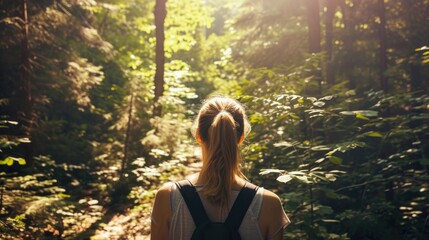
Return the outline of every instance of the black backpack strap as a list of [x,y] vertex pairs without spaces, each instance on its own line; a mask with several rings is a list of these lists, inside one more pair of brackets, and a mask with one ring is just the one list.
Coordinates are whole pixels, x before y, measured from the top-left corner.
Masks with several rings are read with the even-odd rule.
[[246,181],[245,185],[240,191],[225,222],[227,224],[233,229],[237,231],[239,231],[238,230],[245,215],[252,202],[255,195],[259,188],[259,187],[251,183],[247,182]]
[[206,213],[200,198],[196,190],[196,189],[189,180],[181,180],[183,181],[176,182],[176,184],[188,208],[190,212],[194,222],[197,227],[205,223],[210,221],[207,214]]

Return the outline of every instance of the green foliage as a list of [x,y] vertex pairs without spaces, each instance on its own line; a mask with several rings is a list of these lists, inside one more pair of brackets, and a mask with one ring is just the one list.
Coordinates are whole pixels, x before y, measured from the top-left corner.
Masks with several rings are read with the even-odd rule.
[[[13,152],[20,144],[24,144],[32,142],[28,138],[24,137],[20,137],[8,135],[0,135],[0,166],[5,166],[10,167],[16,164],[22,166],[26,165],[27,163],[25,159],[21,157],[16,157],[18,154]],[[18,122],[6,120],[0,120],[0,129],[8,129],[13,126],[18,124]],[[4,171],[4,168],[0,168],[0,172]]]
[[[391,96],[384,96],[378,92],[369,91],[362,96],[349,96],[340,94],[318,98],[287,94],[276,95],[269,98],[243,97],[247,104],[252,106],[253,111],[250,119],[255,126],[246,157],[255,170],[268,166],[273,169],[261,170],[260,174],[278,173],[277,181],[287,184],[283,187],[286,210],[291,215],[292,225],[288,228],[286,236],[293,239],[299,239],[305,236],[312,239],[327,239],[334,236],[356,238],[368,237],[382,239],[416,238],[422,234],[420,226],[424,226],[427,196],[427,181],[428,176],[427,155],[429,145],[423,139],[428,139],[428,107],[429,99],[428,95],[398,94]],[[276,186],[263,178],[252,175],[266,186]],[[380,228],[388,231],[381,234]]]
[[2,160],[0,160],[0,165],[4,165],[11,166],[16,162],[20,165],[26,165],[26,160],[22,158],[6,157],[8,158],[6,158]]

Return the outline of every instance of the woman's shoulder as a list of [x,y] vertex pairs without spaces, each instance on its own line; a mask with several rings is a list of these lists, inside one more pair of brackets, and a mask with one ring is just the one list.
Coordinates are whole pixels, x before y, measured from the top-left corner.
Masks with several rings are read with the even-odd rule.
[[280,218],[281,216],[282,215],[277,213],[282,213],[284,212],[281,200],[277,194],[269,190],[265,189],[264,189],[261,208],[260,217],[264,220],[266,220],[264,222],[268,224],[272,222],[273,221],[278,221],[278,219],[273,219],[276,217]]
[[170,194],[172,190],[172,188],[174,184],[173,182],[166,182],[168,183],[164,183],[158,190],[156,194],[156,200],[161,201],[165,204],[166,204],[167,200],[168,202],[170,198]]
[[174,186],[174,182],[166,182],[168,183],[164,183],[158,190],[157,194],[163,194],[161,195],[168,194],[172,191],[173,184]]
[[266,205],[278,204],[282,202],[281,201],[278,195],[270,190],[264,189],[263,194],[263,201],[267,203]]
[[262,205],[261,209],[260,214],[259,222],[261,230],[266,239],[282,239],[282,231],[290,222],[287,216],[284,211],[281,200],[277,194],[269,190],[264,190]]

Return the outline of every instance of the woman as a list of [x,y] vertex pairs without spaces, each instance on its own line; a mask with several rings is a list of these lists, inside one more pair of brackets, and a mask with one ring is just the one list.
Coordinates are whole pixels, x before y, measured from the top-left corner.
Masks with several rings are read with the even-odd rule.
[[[203,105],[196,120],[195,137],[202,150],[202,168],[199,174],[191,176],[187,179],[196,187],[206,212],[212,222],[224,222],[240,190],[246,183],[245,177],[240,170],[240,160],[239,147],[250,130],[250,126],[243,107],[235,100],[225,97],[214,97],[206,101]],[[157,240],[170,239],[178,239],[189,240],[196,227],[181,194],[175,184],[169,183],[159,189],[155,201],[152,214],[151,231],[151,239]],[[265,239],[283,239],[283,230],[290,222],[283,209],[279,197],[273,192],[259,188],[239,228],[239,233],[242,240]]]

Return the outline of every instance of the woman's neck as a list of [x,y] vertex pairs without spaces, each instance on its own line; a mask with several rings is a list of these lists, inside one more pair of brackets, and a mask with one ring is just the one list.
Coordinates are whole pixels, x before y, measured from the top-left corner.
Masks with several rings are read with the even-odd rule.
[[[188,180],[191,181],[192,184],[196,186],[203,186],[206,184],[204,178],[200,177],[200,175],[198,172],[187,177]],[[238,176],[234,176],[234,179],[231,186],[233,188],[231,189],[237,190],[241,189],[244,185],[246,181],[242,178]]]

